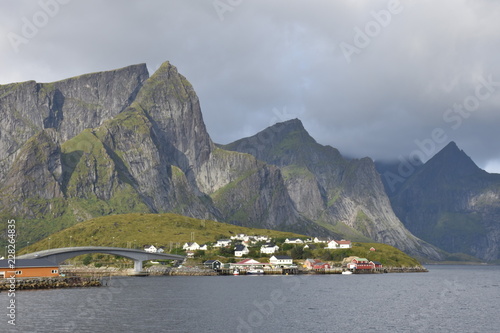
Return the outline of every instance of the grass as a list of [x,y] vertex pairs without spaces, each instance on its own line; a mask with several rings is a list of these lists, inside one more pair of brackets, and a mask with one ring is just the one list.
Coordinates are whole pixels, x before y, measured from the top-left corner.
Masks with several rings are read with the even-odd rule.
[[208,220],[201,220],[174,214],[151,214],[131,213],[133,214],[113,215],[95,218],[78,224],[58,232],[22,250],[22,253],[37,251],[52,248],[72,246],[109,246],[142,248],[143,245],[150,244],[161,246],[169,246],[170,242],[175,243],[181,243],[190,242],[192,235],[197,243],[202,244],[215,241],[221,238],[226,238],[239,233],[265,235],[275,238],[292,237],[306,237],[298,234],[264,229],[256,229],[244,227]]
[[[406,267],[410,267],[421,266],[418,260],[389,245],[380,243],[354,243],[352,248],[347,251],[347,255],[351,255],[366,258],[372,261],[377,261],[381,262],[385,266]],[[369,251],[373,247],[376,251]]]

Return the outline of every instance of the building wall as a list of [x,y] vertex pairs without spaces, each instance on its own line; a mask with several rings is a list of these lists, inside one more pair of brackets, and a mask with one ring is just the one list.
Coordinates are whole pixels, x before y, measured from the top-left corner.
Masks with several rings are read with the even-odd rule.
[[[16,267],[15,270],[11,269],[5,269],[5,277],[11,277],[14,272],[21,272],[21,274],[15,274],[16,278],[33,277],[55,277],[59,276],[59,267],[55,266],[56,267]],[[57,273],[52,273],[53,270]],[[0,269],[0,270],[4,271],[4,269]]]

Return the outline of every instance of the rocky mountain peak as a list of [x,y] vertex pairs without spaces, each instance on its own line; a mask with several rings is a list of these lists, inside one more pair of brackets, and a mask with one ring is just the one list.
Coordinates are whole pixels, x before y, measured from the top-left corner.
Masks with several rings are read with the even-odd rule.
[[452,141],[426,163],[420,171],[424,174],[432,170],[432,174],[441,179],[453,180],[461,177],[465,177],[485,172],[480,169],[466,153],[458,147],[456,143]]
[[168,155],[172,156],[171,163],[178,166],[186,172],[191,168],[195,168],[207,160],[213,148],[213,144],[209,136],[204,123],[198,98],[192,86],[186,78],[177,72],[177,68],[166,61],[158,69],[144,84],[132,106],[144,111],[153,125],[156,138],[163,147]]

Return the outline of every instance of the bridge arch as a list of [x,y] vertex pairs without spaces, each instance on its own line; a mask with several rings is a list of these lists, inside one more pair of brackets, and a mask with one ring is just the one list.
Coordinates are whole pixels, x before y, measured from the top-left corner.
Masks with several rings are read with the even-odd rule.
[[87,246],[85,247],[73,247],[59,248],[39,251],[23,255],[16,257],[19,259],[46,259],[53,262],[59,266],[64,261],[71,258],[85,254],[94,253],[99,253],[110,254],[132,259],[134,262],[134,273],[140,273],[143,267],[142,265],[143,261],[150,260],[166,259],[169,260],[184,260],[185,256],[162,253],[150,253],[142,250],[130,249],[126,248],[106,247]]

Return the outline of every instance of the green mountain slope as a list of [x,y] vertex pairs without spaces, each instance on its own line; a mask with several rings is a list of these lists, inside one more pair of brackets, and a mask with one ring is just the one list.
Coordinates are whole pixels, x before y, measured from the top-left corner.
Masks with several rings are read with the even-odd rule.
[[181,246],[186,242],[195,241],[200,244],[208,242],[214,242],[220,238],[226,238],[241,233],[249,235],[265,235],[274,238],[305,237],[303,235],[266,229],[259,229],[244,227],[208,220],[202,220],[175,214],[136,214],[111,215],[92,219],[55,233],[23,250],[23,252],[32,252],[52,248],[75,246],[107,246],[140,248],[144,245],[170,246],[171,242],[175,244],[179,242]]

